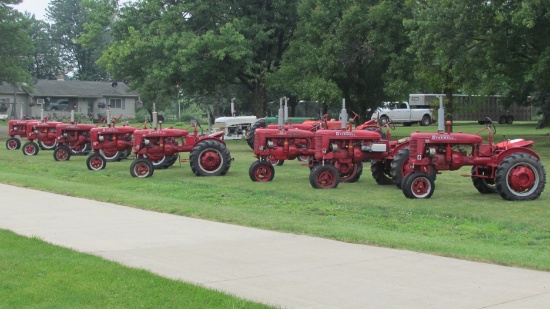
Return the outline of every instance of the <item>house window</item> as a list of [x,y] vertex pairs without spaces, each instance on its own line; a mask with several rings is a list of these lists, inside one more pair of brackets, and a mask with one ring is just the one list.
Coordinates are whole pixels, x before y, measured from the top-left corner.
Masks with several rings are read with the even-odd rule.
[[123,100],[119,98],[113,98],[109,99],[109,106],[112,108],[123,109],[125,108]]

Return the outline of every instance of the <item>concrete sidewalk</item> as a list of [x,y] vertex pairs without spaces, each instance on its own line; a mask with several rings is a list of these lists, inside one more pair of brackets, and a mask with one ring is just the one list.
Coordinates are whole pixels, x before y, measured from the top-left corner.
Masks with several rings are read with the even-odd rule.
[[36,236],[48,242],[92,254],[133,267],[146,269],[163,276],[190,282],[214,289],[228,292],[244,298],[287,308],[550,308],[550,273],[459,260],[406,251],[351,244],[316,238],[261,230],[141,210],[105,203],[64,196],[0,184],[0,227],[27,236]]

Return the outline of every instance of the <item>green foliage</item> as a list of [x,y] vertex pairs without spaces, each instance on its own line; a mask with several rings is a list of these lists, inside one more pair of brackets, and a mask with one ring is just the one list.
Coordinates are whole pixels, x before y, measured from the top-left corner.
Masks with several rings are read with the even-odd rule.
[[27,69],[32,60],[28,55],[33,49],[32,42],[26,30],[29,25],[28,20],[20,13],[7,5],[10,4],[17,4],[22,1],[17,0],[0,0],[0,68],[0,82],[4,81],[13,84],[20,84],[24,83],[31,84],[30,75]]
[[33,15],[29,19],[30,26],[27,31],[32,40],[34,47],[34,49],[30,56],[33,60],[29,70],[33,77],[41,79],[55,79],[59,72],[64,72],[69,65],[62,62],[62,50],[59,45],[56,44],[54,38],[53,40],[54,35],[49,24],[41,20],[37,20]]

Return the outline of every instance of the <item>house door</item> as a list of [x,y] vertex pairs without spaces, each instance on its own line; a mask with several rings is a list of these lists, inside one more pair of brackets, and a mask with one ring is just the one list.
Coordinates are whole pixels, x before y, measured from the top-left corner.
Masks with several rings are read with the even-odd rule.
[[94,100],[92,99],[88,99],[87,101],[88,105],[88,109],[86,114],[89,116],[92,116],[92,118],[95,118],[94,107]]

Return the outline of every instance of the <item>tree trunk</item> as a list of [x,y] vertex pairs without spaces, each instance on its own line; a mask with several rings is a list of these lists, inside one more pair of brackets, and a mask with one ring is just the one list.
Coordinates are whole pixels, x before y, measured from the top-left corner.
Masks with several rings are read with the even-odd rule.
[[253,109],[254,113],[258,118],[262,118],[266,116],[266,109],[267,91],[264,85],[261,81],[257,81],[254,86],[253,95]]

